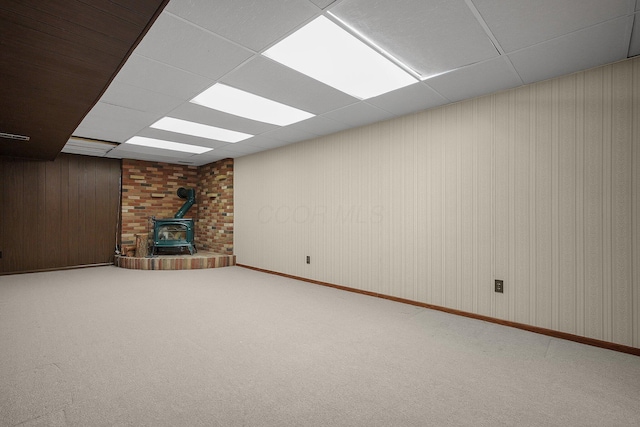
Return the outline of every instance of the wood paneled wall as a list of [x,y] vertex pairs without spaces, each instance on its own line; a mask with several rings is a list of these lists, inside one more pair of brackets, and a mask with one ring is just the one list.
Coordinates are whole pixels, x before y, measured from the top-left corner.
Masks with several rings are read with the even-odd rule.
[[34,161],[0,158],[0,248],[2,255],[0,262],[0,273],[7,273],[62,268],[67,267],[112,262],[116,241],[119,212],[120,182],[120,160],[62,154],[54,161]]
[[[640,348],[640,59],[634,59],[511,90],[236,159],[235,166],[235,251],[238,263],[307,278]],[[494,279],[504,279],[505,293],[494,293]]]

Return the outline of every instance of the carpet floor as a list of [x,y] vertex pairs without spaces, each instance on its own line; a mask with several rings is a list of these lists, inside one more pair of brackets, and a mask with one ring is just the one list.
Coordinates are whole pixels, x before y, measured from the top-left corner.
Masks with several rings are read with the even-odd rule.
[[640,357],[561,340],[490,323],[316,285],[238,267],[183,271],[138,271],[107,267],[0,277],[0,426],[635,426],[640,425]]

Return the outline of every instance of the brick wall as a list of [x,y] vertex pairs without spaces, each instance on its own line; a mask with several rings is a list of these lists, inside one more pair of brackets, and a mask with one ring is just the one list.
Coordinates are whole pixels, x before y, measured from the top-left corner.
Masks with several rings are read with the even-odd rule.
[[233,214],[234,210],[233,199],[233,159],[225,159],[217,162],[202,166],[198,169],[199,187],[197,192],[198,208],[198,219],[196,229],[196,239],[202,248],[221,254],[233,254]]
[[[193,188],[198,188],[198,170],[197,166],[176,165],[163,163],[124,159],[122,165],[122,216],[121,245],[128,245],[135,244],[135,234],[148,233],[152,238],[153,226],[150,222],[150,217],[154,216],[158,218],[172,218],[186,200],[177,197],[177,191],[180,187]],[[196,204],[186,213],[185,218],[196,218],[198,212]]]
[[153,227],[149,217],[164,218],[172,218],[185,201],[177,196],[177,190],[181,187],[196,189],[196,204],[186,213],[185,218],[193,218],[196,224],[195,243],[197,248],[224,254],[233,254],[233,159],[226,159],[200,167],[124,159],[122,165],[122,207],[121,242],[122,246],[135,244],[135,235],[147,233],[152,239]]

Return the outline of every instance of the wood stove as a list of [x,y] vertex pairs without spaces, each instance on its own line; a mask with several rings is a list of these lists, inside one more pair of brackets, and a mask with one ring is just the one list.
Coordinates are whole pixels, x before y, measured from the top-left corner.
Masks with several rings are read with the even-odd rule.
[[178,249],[181,251],[187,248],[192,255],[197,251],[194,242],[194,220],[182,218],[195,202],[195,190],[191,189],[186,189],[181,187],[177,192],[178,196],[186,201],[173,218],[163,219],[152,218],[154,223],[154,227],[152,251],[152,255],[155,255],[159,249]]

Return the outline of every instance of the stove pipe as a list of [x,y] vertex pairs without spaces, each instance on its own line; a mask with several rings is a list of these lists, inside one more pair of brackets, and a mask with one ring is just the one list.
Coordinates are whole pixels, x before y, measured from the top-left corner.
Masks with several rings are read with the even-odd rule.
[[182,187],[177,190],[177,195],[182,199],[186,199],[186,202],[182,206],[176,213],[173,218],[183,218],[186,213],[192,206],[196,202],[195,195],[195,189],[187,189]]

